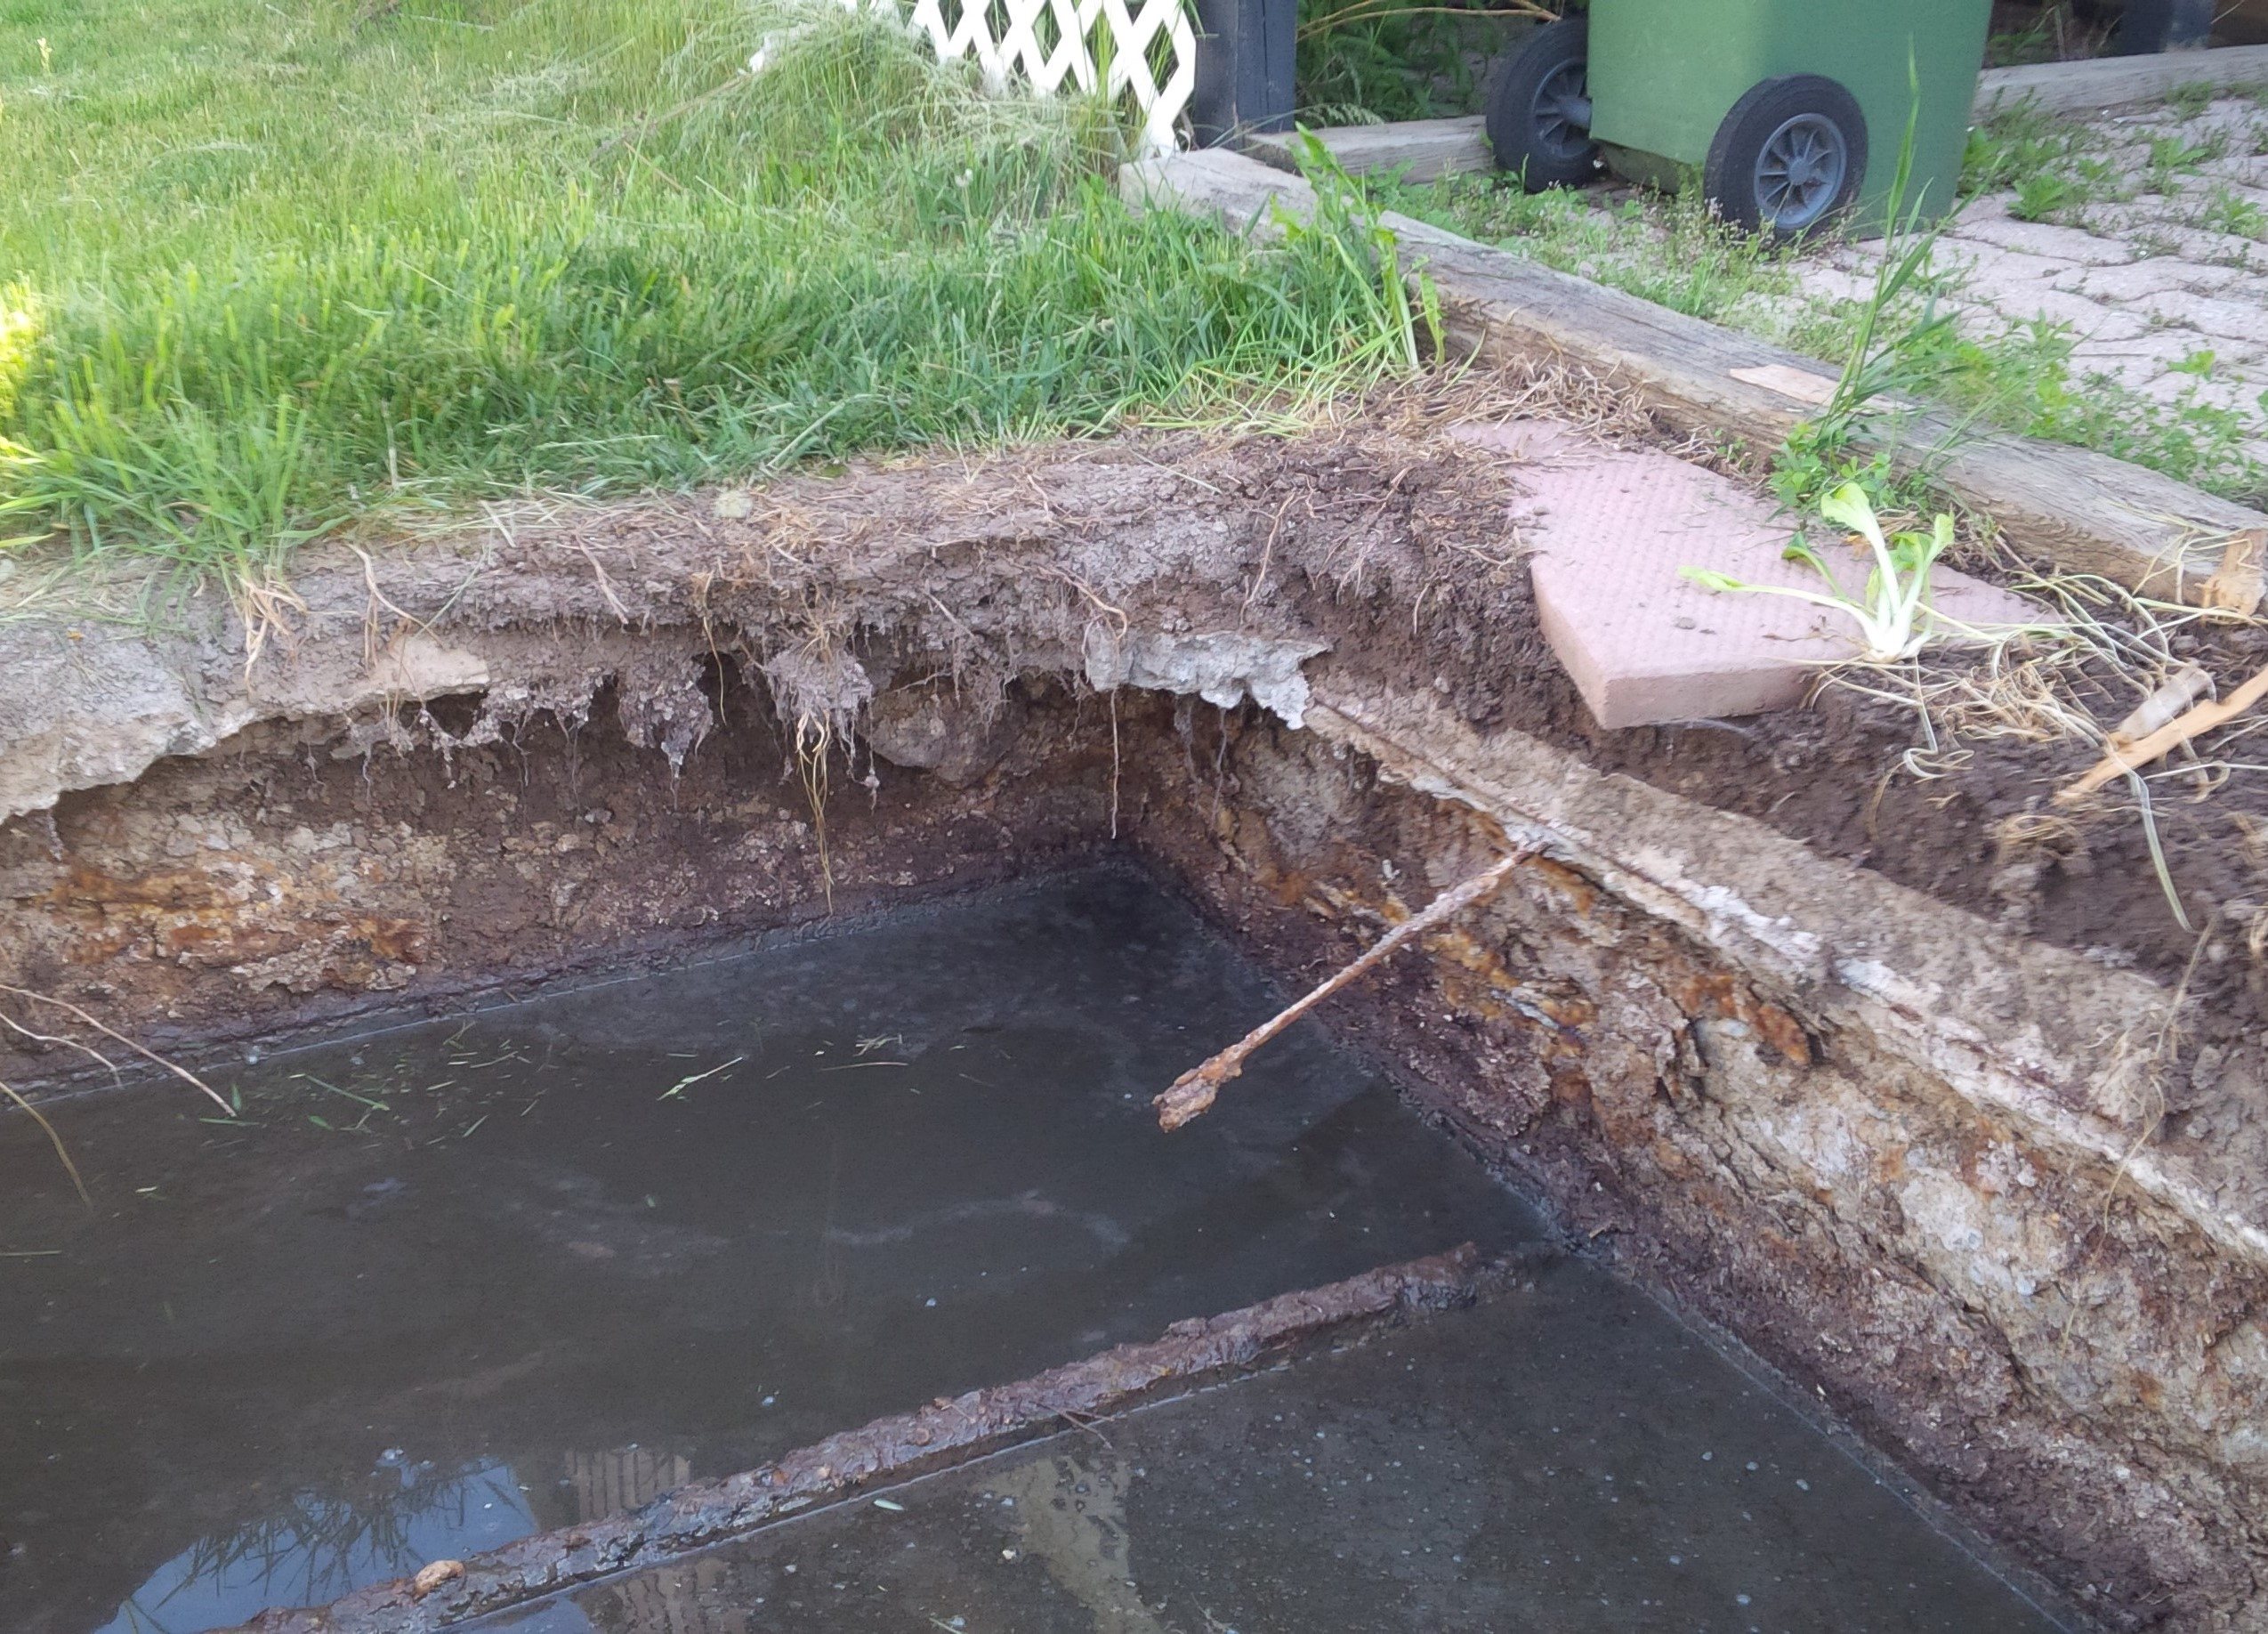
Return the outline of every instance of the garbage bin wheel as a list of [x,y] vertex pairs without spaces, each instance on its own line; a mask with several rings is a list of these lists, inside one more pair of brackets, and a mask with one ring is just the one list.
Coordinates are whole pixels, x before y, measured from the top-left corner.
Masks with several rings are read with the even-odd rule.
[[1486,101],[1486,128],[1499,167],[1517,174],[1527,191],[1586,182],[1597,173],[1599,150],[1589,135],[1591,106],[1587,92],[1587,20],[1578,14],[1544,25],[1499,62],[1489,87]]
[[1794,237],[1828,223],[1851,205],[1863,182],[1868,159],[1866,120],[1854,97],[1839,83],[1818,75],[1773,77],[1758,83],[1737,101],[1716,132],[1706,160],[1703,178],[1706,193],[1725,222],[1776,238]]

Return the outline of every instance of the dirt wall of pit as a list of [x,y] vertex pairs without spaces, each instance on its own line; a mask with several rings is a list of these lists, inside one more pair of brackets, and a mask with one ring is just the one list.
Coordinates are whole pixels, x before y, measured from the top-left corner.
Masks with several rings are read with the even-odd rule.
[[[1508,843],[1536,850],[1512,890],[1330,1013],[1489,1157],[1550,1200],[1568,1230],[1747,1342],[2115,1627],[2268,1628],[2268,1508],[2263,1505],[2268,1135],[2247,1030],[2202,1026],[2163,974],[2024,934],[1998,904],[1916,886],[1764,816],[1764,794],[1684,778],[1675,738],[1593,748],[1525,625],[1504,562],[1473,552],[1518,478],[1405,428],[1220,445],[1186,439],[1029,451],[963,467],[900,466],[617,512],[537,518],[381,559],[311,557],[289,618],[207,594],[157,633],[69,613],[0,627],[0,979],[71,1002],[149,1042],[193,1050],[391,1006],[451,1002],[567,968],[682,953],[733,936],[1024,870],[1114,844],[1140,849],[1296,983],[1319,976]],[[0,1066],[12,1084],[60,1078],[71,1056],[12,1036]],[[1759,730],[1731,784],[1768,775],[1813,727]]]
[[[12,909],[0,944],[10,983],[128,1021],[140,1039],[191,1048],[398,1007],[499,994],[523,980],[686,951],[723,936],[779,928],[924,894],[979,885],[1079,854],[1108,838],[1110,773],[1108,712],[1080,705],[1061,684],[1002,688],[986,744],[994,774],[978,784],[932,774],[879,776],[867,748],[801,758],[765,688],[727,664],[696,674],[695,694],[717,716],[680,768],[622,720],[623,683],[607,682],[576,718],[543,713],[518,722],[512,740],[435,747],[440,722],[387,711],[374,724],[404,732],[414,748],[309,725],[256,725],[207,756],[164,760],[133,783],[71,794],[56,809],[0,828],[0,894]],[[13,1038],[0,1056],[16,1082],[85,1066],[69,1052]],[[434,703],[471,735],[479,700]],[[924,700],[915,692],[892,706],[916,716]]]
[[1516,842],[1541,849],[1505,894],[1336,1009],[1334,1024],[1401,1071],[1415,1094],[1554,1205],[1565,1226],[1763,1352],[1967,1515],[1982,1519],[2112,1627],[2260,1627],[2263,1264],[2249,1229],[2223,1212],[2209,1176],[2136,1140],[2148,1064],[2164,995],[2070,955],[2001,937],[1979,920],[1794,849],[1757,826],[1591,770],[1528,739],[1480,740],[1424,700],[1400,710],[1375,693],[1333,710],[1322,687],[1304,732],[1248,719],[1199,743],[1210,789],[1159,802],[1143,834],[1171,869],[1289,976],[1320,979],[1416,906]]

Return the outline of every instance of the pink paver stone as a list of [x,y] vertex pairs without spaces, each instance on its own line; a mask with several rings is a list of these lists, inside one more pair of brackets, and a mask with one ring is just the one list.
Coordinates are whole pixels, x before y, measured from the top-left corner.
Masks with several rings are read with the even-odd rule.
[[[1528,551],[1543,631],[1601,726],[1617,728],[1743,715],[1792,707],[1803,701],[1820,665],[1858,655],[1857,627],[1844,615],[1780,596],[1711,592],[1679,576],[1685,565],[1719,570],[1746,582],[1818,590],[1822,583],[1810,567],[1781,558],[1792,527],[1770,504],[1715,473],[1659,453],[1611,450],[1564,426],[1534,421],[1457,428],[1458,439],[1520,461],[1518,478],[1528,495],[1513,507],[1512,521]],[[1941,566],[1933,571],[1932,601],[1942,618],[1979,628],[2056,621],[2039,604]],[[1850,553],[1844,583],[1853,594],[1863,588],[1870,558]],[[1842,575],[1846,554],[1820,530],[1812,536]]]

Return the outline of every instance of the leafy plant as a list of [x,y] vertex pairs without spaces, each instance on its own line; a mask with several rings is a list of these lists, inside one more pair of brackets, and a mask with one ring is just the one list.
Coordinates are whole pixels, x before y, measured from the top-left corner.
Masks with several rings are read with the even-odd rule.
[[[1885,206],[1885,238],[1868,295],[1852,335],[1835,391],[1821,418],[1847,420],[1885,392],[1914,384],[1910,359],[1928,350],[1927,343],[1941,331],[1950,332],[1953,315],[1937,311],[1928,281],[1938,231],[1920,228],[1922,199],[1909,200],[1919,99],[1918,79],[1909,63],[1914,87],[1908,119]],[[1922,289],[1931,296],[1920,319],[1894,336],[1885,336],[1880,328],[1885,313],[1909,287]]]
[[2213,85],[2202,82],[2194,82],[2175,86],[2167,96],[2167,105],[2183,118],[2192,118],[2204,112],[2217,94]]
[[1510,28],[1550,18],[1562,8],[1526,0],[1491,0],[1486,4],[1450,7],[1431,0],[1301,0],[1295,36],[1295,96],[1302,117],[1310,123],[1350,124],[1469,113],[1476,107],[1479,84],[1475,63],[1484,64],[1505,50]]
[[2016,183],[2016,197],[2009,207],[2009,214],[2019,221],[2041,223],[2085,201],[2086,196],[2081,184],[2070,177],[2042,171],[2022,178]]
[[[1772,485],[1783,502],[1799,512],[1825,505],[1828,497],[1853,485],[1882,494],[1891,482],[1892,465],[1881,449],[1859,465],[1853,449],[1861,425],[1881,399],[1926,395],[1935,386],[1948,347],[1958,338],[1953,312],[1939,310],[1933,263],[1938,229],[1921,227],[1923,199],[1909,200],[1919,99],[1918,74],[1909,61],[1912,101],[1885,209],[1885,236],[1872,282],[1851,324],[1835,389],[1818,416],[1792,431],[1774,465]],[[1920,313],[1901,327],[1885,328],[1889,316],[1912,294],[1923,297]]]
[[1953,542],[1953,520],[1949,514],[1938,513],[1928,533],[1901,532],[1887,539],[1863,486],[1847,481],[1820,501],[1820,516],[1864,537],[1875,560],[1864,589],[1858,596],[1850,595],[1820,552],[1798,530],[1786,549],[1786,558],[1812,565],[1828,586],[1824,592],[1747,583],[1719,570],[1691,566],[1681,568],[1682,576],[1715,592],[1771,595],[1798,600],[1845,615],[1858,625],[1868,663],[1899,662],[1917,653],[1934,634],[1934,619],[1927,603],[1932,567]]
[[2239,197],[2226,183],[2211,190],[2199,207],[2196,218],[2197,224],[2205,230],[2251,239],[2268,239],[2268,213],[2258,203]]
[[2154,135],[2146,139],[2149,154],[2146,167],[2148,190],[2162,194],[2178,192],[2181,178],[2198,174],[2205,164],[2224,156],[2227,143],[2226,136],[2216,133],[2194,142],[2178,134]]
[[1958,190],[1965,197],[2006,190],[2018,192],[2016,214],[2022,219],[2038,220],[2097,202],[2113,202],[2132,197],[2136,184],[2099,152],[2101,139],[2086,124],[2055,116],[2027,99],[2013,108],[1998,110],[1970,132]]

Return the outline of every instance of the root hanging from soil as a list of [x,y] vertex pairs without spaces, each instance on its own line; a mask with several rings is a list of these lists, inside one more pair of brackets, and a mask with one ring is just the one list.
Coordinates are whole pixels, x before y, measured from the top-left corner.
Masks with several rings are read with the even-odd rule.
[[1387,959],[1398,949],[1466,909],[1492,896],[1534,853],[1524,849],[1513,852],[1487,869],[1441,894],[1425,910],[1397,925],[1361,956],[1235,1044],[1183,1074],[1153,1099],[1161,1129],[1170,1133],[1205,1113],[1215,1104],[1220,1087],[1240,1073],[1249,1056],[1328,998]]
[[[86,1026],[129,1049],[203,1093],[226,1115],[236,1116],[236,1110],[210,1084],[179,1064],[148,1048],[106,1024],[79,1007],[36,991],[7,983],[0,983],[0,994],[61,1009]],[[90,1056],[100,1064],[115,1072],[117,1069],[101,1055],[78,1040],[63,1039],[57,1040]]]
[[794,724],[793,754],[811,816],[816,852],[819,866],[823,897],[829,913],[833,907],[832,886],[833,879],[827,825],[826,806],[830,783],[828,762],[835,734],[828,716],[808,713],[799,714]]
[[0,1080],[0,1092],[33,1120],[45,1135],[52,1146],[58,1159],[67,1172],[82,1203],[90,1208],[93,1205],[92,1197],[79,1169],[56,1128],[39,1109],[10,1084]]
[[[181,1065],[149,1049],[107,1025],[79,1007],[28,989],[0,983],[0,994],[62,1010],[83,1024],[132,1050],[187,1082],[211,1098],[225,1115],[235,1117],[235,1109],[206,1082]],[[0,1080],[0,1093],[31,1118],[46,1136],[83,1203],[92,1208],[93,1202],[82,1174],[58,1130],[40,1109],[6,1081]],[[2,1013],[0,1025],[36,1043],[76,1050],[117,1077],[117,1065],[94,1047],[68,1035],[44,1033],[29,1027]]]

